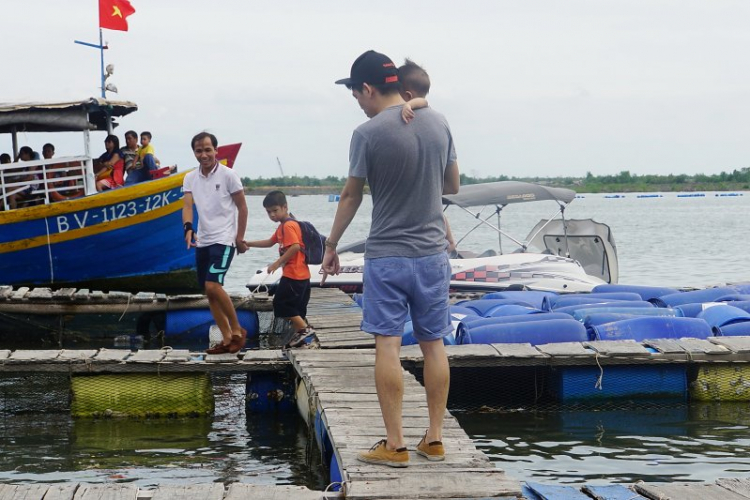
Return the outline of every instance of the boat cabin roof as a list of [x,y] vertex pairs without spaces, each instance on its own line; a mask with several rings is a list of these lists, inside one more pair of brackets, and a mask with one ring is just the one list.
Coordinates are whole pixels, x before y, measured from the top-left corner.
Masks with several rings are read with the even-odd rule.
[[81,101],[43,103],[39,102],[29,103],[0,103],[0,133],[29,132],[58,132],[92,130],[107,130],[107,123],[108,117],[121,117],[129,114],[137,110],[137,105],[131,102],[107,100],[99,98],[91,98]]
[[552,200],[566,204],[570,203],[576,196],[575,191],[569,189],[549,187],[520,181],[501,181],[488,183],[461,186],[458,194],[442,196],[444,205],[454,205],[465,208],[470,207],[493,205],[499,205],[503,206],[513,203]]

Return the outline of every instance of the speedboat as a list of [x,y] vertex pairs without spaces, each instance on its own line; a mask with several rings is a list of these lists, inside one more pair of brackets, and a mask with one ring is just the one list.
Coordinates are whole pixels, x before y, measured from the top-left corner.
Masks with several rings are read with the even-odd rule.
[[[160,292],[197,290],[194,252],[186,250],[181,231],[181,215],[183,203],[182,182],[186,172],[98,193],[90,148],[90,132],[111,130],[115,119],[137,111],[137,105],[131,102],[92,98],[76,102],[0,104],[0,133],[11,133],[15,151],[18,132],[80,132],[83,136],[84,154],[0,165],[0,226],[0,285],[61,288],[68,287],[131,291],[150,290]],[[52,203],[52,193],[58,190],[48,183],[53,179],[73,183],[80,192],[80,196]],[[28,188],[34,205],[10,209],[10,195]],[[37,176],[38,181],[29,186],[29,174]]]
[[[455,292],[475,292],[524,289],[557,292],[586,292],[603,283],[617,283],[618,273],[616,245],[610,229],[607,225],[590,219],[565,219],[565,209],[577,196],[573,190],[517,181],[504,181],[462,186],[458,194],[442,196],[445,209],[460,209],[471,215],[477,222],[458,241],[450,259],[452,271],[451,290]],[[555,211],[550,218],[539,221],[524,239],[518,239],[506,232],[501,226],[501,215],[507,207],[533,202],[548,202],[555,206]],[[327,277],[324,286],[339,288],[349,293],[362,292],[365,240],[339,248],[341,271],[339,275]],[[461,244],[469,234],[481,228],[492,231],[498,235],[498,247],[478,253],[462,249]],[[281,276],[280,269],[269,276],[263,268],[250,278],[247,287],[252,291],[267,288],[272,292]],[[311,286],[321,286],[322,271],[320,266],[311,266]],[[506,254],[503,250],[503,239],[512,241],[515,248]]]

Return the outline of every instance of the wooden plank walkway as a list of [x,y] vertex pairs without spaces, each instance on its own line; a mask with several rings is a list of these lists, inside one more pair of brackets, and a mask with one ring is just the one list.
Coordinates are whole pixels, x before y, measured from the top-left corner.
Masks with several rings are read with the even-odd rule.
[[83,484],[71,483],[60,483],[56,484],[0,484],[0,500],[332,500],[342,498],[341,494],[334,492],[326,492],[312,491],[303,486],[275,485],[262,485],[235,483],[226,488],[220,483],[181,485],[162,485],[152,489],[142,489],[130,483]]
[[[345,497],[356,499],[435,498],[459,498],[520,497],[520,483],[495,467],[483,453],[479,451],[451,414],[446,412],[444,442],[448,454],[445,462],[430,462],[410,451],[410,466],[404,470],[360,463],[356,458],[357,451],[368,448],[386,435],[380,414],[374,380],[374,349],[342,349],[334,351],[296,350],[289,353],[292,363],[305,384],[312,411],[320,414],[341,468]],[[410,373],[403,371],[405,393],[403,409],[404,433],[412,451],[428,425],[427,404],[424,389]]]
[[[151,312],[186,309],[208,308],[208,303],[204,294],[170,295],[148,292],[131,293],[115,291],[107,292],[70,288],[55,290],[48,288],[34,288],[22,287],[14,290],[11,286],[0,286],[0,312],[24,314],[59,314],[113,314]],[[272,311],[272,302],[266,298],[254,298],[252,294],[229,293],[235,308],[258,311]]]
[[248,350],[235,354],[209,355],[202,353],[192,353],[187,350],[178,350],[168,349],[131,351],[127,349],[103,349],[94,350],[0,350],[0,373],[42,372],[63,373],[165,373],[279,371],[287,368],[291,365],[282,350]]

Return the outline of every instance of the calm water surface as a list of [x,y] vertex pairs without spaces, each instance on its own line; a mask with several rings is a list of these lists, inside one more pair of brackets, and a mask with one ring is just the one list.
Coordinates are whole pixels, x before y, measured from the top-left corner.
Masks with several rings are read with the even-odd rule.
[[[244,409],[244,377],[215,381],[217,408],[215,418],[155,421],[72,420],[59,402],[68,398],[64,381],[58,386],[29,377],[23,381],[0,379],[0,424],[0,482],[104,481],[132,481],[143,486],[174,482],[232,482],[304,484],[313,489],[325,488],[327,474],[300,418],[295,415],[268,417],[246,416]],[[703,480],[749,474],[750,420],[747,407],[724,404],[598,412],[574,411],[499,413],[457,413],[458,418],[483,451],[512,476],[549,482],[608,482],[644,480]],[[565,214],[569,218],[592,218],[611,226],[618,248],[621,283],[672,286],[705,286],[729,281],[750,281],[750,234],[746,214],[750,212],[750,192],[741,197],[717,197],[707,192],[705,198],[678,198],[672,193],[660,198],[635,198],[607,199],[600,195],[588,195],[573,202]],[[539,203],[508,208],[502,219],[503,228],[522,241],[537,220],[554,215],[554,205]],[[242,293],[251,273],[276,259],[276,249],[255,249],[234,259],[226,284],[228,289]],[[290,208],[299,218],[311,221],[324,233],[329,230],[336,207],[326,196],[289,197]],[[266,239],[276,227],[264,214],[261,196],[248,197],[250,212],[248,239]],[[367,197],[346,235],[343,244],[367,236],[371,198]],[[461,246],[476,251],[497,247],[496,235],[478,231]],[[475,223],[474,219],[452,207],[447,213],[457,238]],[[509,241],[502,242],[505,252],[515,248]]]

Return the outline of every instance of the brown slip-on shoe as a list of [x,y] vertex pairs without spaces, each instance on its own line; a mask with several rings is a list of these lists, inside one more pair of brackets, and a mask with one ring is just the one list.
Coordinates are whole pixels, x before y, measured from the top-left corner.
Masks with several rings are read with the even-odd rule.
[[241,336],[232,335],[230,343],[228,347],[230,353],[238,353],[241,349],[245,347],[246,342],[247,332],[245,328],[241,328]]
[[232,344],[226,345],[219,343],[213,347],[206,350],[205,352],[210,355],[216,355],[220,354],[231,353],[230,348]]
[[445,461],[445,454],[444,447],[441,441],[435,441],[428,443],[426,441],[426,433],[417,445],[416,453],[430,461]]
[[404,468],[408,466],[409,462],[409,455],[406,447],[400,448],[394,451],[388,450],[386,446],[387,440],[385,439],[379,441],[367,451],[358,453],[357,460],[370,464],[381,465],[398,468]]

